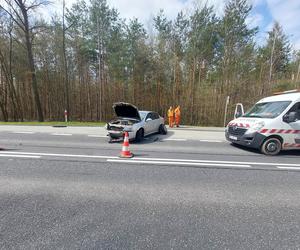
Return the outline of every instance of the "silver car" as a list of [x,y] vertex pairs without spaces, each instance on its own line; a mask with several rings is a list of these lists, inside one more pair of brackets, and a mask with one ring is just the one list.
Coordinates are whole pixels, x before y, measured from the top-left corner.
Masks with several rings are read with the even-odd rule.
[[117,117],[117,118],[109,122],[106,126],[110,140],[115,140],[122,139],[126,130],[129,134],[129,139],[134,140],[138,142],[142,140],[145,136],[156,133],[167,134],[167,129],[164,123],[164,119],[157,112],[149,111],[139,111],[133,104],[120,102],[114,104],[113,108]]

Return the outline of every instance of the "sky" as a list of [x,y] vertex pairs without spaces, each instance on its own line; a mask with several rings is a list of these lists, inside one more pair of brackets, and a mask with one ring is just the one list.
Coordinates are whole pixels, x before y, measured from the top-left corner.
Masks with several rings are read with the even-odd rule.
[[[259,26],[259,32],[256,38],[261,45],[266,40],[267,34],[271,29],[275,20],[279,22],[288,38],[292,44],[294,49],[300,50],[300,0],[248,0],[253,6],[250,17],[248,18],[247,22],[250,27]],[[143,23],[144,23],[146,28],[149,28],[149,22],[155,14],[159,12],[160,9],[163,9],[168,18],[172,19],[176,17],[177,13],[182,10],[186,13],[189,13],[194,8],[195,4],[203,4],[207,3],[214,6],[215,9],[218,16],[222,16],[226,0],[107,0],[108,4],[112,7],[116,8],[119,12],[121,17],[128,19],[136,17]],[[77,0],[66,0],[67,7],[70,7],[72,3]],[[58,7],[62,2],[62,0],[55,0]]]

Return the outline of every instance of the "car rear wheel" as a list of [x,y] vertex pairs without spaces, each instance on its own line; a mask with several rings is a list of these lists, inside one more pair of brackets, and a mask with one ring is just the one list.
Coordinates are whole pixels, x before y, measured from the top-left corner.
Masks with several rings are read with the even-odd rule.
[[159,127],[159,131],[157,131],[161,134],[166,135],[167,133],[167,127],[163,124],[162,123]]
[[280,139],[276,138],[272,137],[274,138],[269,138],[265,140],[261,147],[261,152],[266,155],[276,155],[280,152],[282,147],[282,143],[281,143]]
[[136,134],[136,136],[135,141],[138,142],[142,141],[144,137],[144,133],[143,129],[139,129]]

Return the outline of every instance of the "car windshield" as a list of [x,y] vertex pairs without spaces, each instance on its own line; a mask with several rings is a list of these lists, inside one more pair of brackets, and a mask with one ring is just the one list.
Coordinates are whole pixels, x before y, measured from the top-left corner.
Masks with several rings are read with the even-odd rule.
[[291,102],[289,101],[279,101],[275,102],[272,102],[258,103],[247,112],[243,117],[248,117],[267,118],[274,118],[280,115],[288,106]]
[[139,111],[139,113],[141,120],[143,120],[147,114],[149,112],[143,111]]

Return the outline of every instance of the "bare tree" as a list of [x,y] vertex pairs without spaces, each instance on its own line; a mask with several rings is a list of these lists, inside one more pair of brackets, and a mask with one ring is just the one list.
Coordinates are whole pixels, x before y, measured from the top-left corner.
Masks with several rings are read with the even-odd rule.
[[69,85],[69,81],[68,68],[66,52],[66,36],[65,36],[67,28],[66,29],[65,22],[65,0],[63,0],[63,8],[62,27],[62,33],[63,31],[62,37],[63,57],[64,73],[64,77],[65,95],[65,107],[69,113],[69,117],[70,115],[70,110]]
[[40,122],[44,121],[44,118],[39,94],[37,80],[35,70],[35,65],[34,61],[32,47],[33,49],[33,39],[34,35],[33,31],[39,27],[30,24],[29,16],[30,18],[30,12],[41,6],[49,3],[48,1],[42,0],[34,0],[29,3],[25,0],[4,0],[6,6],[3,4],[0,5],[0,8],[4,10],[12,19],[16,24],[23,32],[24,38],[24,44],[26,48],[27,54],[28,65],[31,78],[32,89],[37,110],[38,118]]

